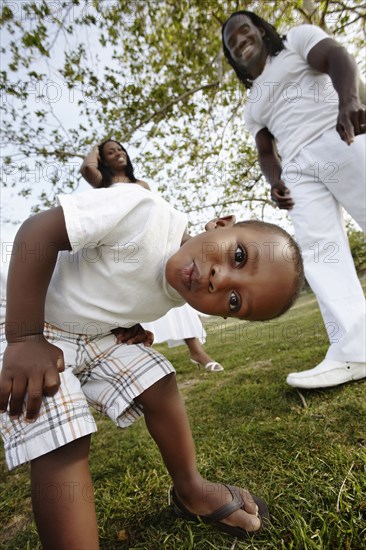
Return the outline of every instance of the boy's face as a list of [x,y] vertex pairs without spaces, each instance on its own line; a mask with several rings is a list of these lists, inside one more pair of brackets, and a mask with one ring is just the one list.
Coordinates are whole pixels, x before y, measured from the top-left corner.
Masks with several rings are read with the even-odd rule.
[[255,320],[263,320],[271,318],[280,313],[292,295],[295,276],[295,267],[291,257],[291,251],[284,237],[249,226],[218,227],[190,239],[168,260],[165,273],[168,282],[191,306],[199,311],[210,315]]

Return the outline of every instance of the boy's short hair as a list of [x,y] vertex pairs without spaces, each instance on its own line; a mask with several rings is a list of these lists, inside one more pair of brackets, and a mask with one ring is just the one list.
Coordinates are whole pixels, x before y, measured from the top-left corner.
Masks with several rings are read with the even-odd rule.
[[271,223],[258,220],[247,220],[237,222],[233,225],[242,227],[249,226],[260,231],[279,235],[285,239],[288,245],[288,249],[286,251],[286,260],[294,264],[295,274],[292,292],[288,300],[280,312],[271,318],[273,319],[278,317],[285,313],[295,302],[304,286],[305,280],[303,262],[300,248],[298,244],[295,240],[286,230],[279,226]]

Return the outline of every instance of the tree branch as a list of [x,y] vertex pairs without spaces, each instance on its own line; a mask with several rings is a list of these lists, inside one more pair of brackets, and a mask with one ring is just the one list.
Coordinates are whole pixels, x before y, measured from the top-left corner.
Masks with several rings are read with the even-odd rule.
[[326,0],[324,6],[319,22],[319,26],[322,28],[326,28],[325,19],[327,13],[329,4],[329,0]]
[[208,89],[216,87],[220,84],[219,80],[212,83],[200,86],[191,90],[189,90],[179,96],[173,100],[157,111],[150,115],[144,119],[136,126],[133,129],[126,133],[125,141],[128,141],[131,137],[138,129],[147,124],[156,117],[166,113],[171,107],[180,102],[199,91]]
[[264,205],[269,205],[273,207],[273,203],[272,201],[268,199],[254,198],[249,199],[245,198],[241,199],[236,199],[225,201],[218,203],[216,202],[211,204],[205,205],[201,205],[197,207],[188,210],[184,210],[188,213],[195,212],[202,210],[204,208],[216,208],[219,206],[226,206],[232,204],[241,204],[244,202],[253,202],[264,203]]
[[365,17],[362,15],[358,15],[358,17],[357,17],[351,21],[349,21],[340,27],[337,28],[337,31],[339,31],[343,30],[348,26],[354,23],[360,19],[362,19]]
[[221,27],[224,23],[224,21],[223,21],[219,18],[215,12],[212,12],[213,19],[214,18],[220,25]]
[[72,3],[68,6],[65,14],[61,21],[58,29],[51,44],[49,46],[49,51],[51,51],[57,40],[60,32],[63,27],[66,20],[71,10],[74,7]]
[[86,154],[82,154],[68,151],[55,150],[53,151],[47,151],[47,155],[54,155],[58,158],[71,157],[77,157],[83,159],[84,159],[85,155]]
[[297,8],[297,9],[303,17],[304,21],[310,24],[311,24],[311,16],[309,16],[307,12],[300,7]]

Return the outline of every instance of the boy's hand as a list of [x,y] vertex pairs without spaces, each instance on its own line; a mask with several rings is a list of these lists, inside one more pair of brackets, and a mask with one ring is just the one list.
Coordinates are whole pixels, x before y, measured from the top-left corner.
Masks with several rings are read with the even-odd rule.
[[116,343],[119,344],[128,344],[128,345],[141,343],[146,346],[150,348],[153,343],[154,339],[154,334],[150,331],[146,330],[139,324],[133,326],[128,328],[120,327],[112,330],[112,332],[116,337]]
[[23,412],[23,405],[27,394],[27,402],[25,420],[34,421],[38,417],[42,401],[42,395],[51,396],[56,394],[60,386],[60,378],[59,373],[64,370],[63,352],[57,347],[49,343],[43,335],[24,336],[21,341],[9,343],[4,354],[3,366],[0,376],[0,412],[5,412],[9,401],[9,417],[18,418]]

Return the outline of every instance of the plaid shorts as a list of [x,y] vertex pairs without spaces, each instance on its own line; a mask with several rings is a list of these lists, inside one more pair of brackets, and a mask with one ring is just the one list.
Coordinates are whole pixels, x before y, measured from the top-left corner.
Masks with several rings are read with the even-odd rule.
[[[143,415],[143,410],[134,400],[144,391],[170,373],[175,373],[174,369],[167,359],[152,349],[141,345],[117,345],[115,337],[112,333],[95,336],[68,333],[46,323],[44,334],[48,341],[60,348],[64,352],[65,370],[61,375],[61,388],[54,397],[44,397],[39,417],[32,423],[25,422],[23,418],[11,420],[7,413],[0,413],[0,431],[3,439],[7,464],[10,469],[43,455],[76,439],[97,431],[95,422],[88,405],[108,416],[120,427],[127,427]],[[6,346],[4,325],[0,325],[1,361]]]

